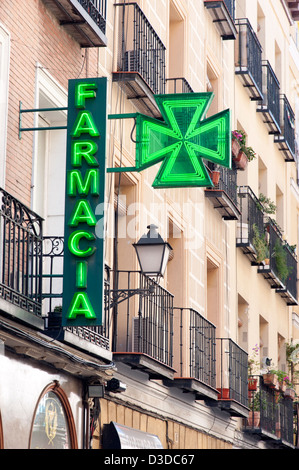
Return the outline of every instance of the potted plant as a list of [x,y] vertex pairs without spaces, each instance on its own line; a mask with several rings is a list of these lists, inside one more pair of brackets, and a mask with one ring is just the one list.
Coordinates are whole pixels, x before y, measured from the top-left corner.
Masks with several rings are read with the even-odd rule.
[[277,376],[279,388],[281,392],[285,392],[290,379],[289,378],[284,371],[277,369],[279,370],[271,370],[270,372],[275,374]]
[[241,142],[243,138],[243,134],[239,131],[238,130],[234,130],[232,133],[232,156],[233,158],[237,158],[240,151],[241,146]]
[[270,214],[275,214],[277,206],[276,208],[276,206],[272,200],[264,195],[265,194],[261,193],[260,194],[258,199],[261,204],[259,208],[265,213]]
[[[233,159],[235,163],[237,168],[241,170],[245,170],[248,162],[252,160],[256,157],[254,150],[250,147],[246,146],[246,135],[244,131],[238,130],[232,131],[232,151]],[[238,146],[239,146],[239,150],[238,154],[236,154]]]
[[279,239],[277,239],[275,243],[273,254],[275,261],[276,268],[277,272],[277,274],[282,283],[285,284],[287,278],[291,272],[291,269],[288,267],[287,262],[287,254],[285,249],[283,245]]
[[[253,353],[252,354],[248,359],[248,391],[252,392],[257,390],[258,381],[258,377],[256,377],[256,374],[259,374],[260,370],[259,351],[259,346],[256,344],[252,349]],[[249,396],[252,396],[251,395],[249,392]]]
[[290,373],[290,378],[287,384],[287,387],[285,393],[285,397],[294,400],[296,393],[294,383],[294,381],[298,380],[299,376],[299,371],[296,370],[296,366],[299,362],[299,343],[294,343],[292,340],[290,343],[286,343],[286,357],[288,365],[288,369]]
[[264,384],[271,388],[278,389],[279,385],[278,380],[278,378],[275,372],[276,371],[270,370],[267,373],[263,374],[263,380]]
[[[256,253],[256,259],[257,263],[261,263],[265,260],[269,259],[269,247],[268,242],[267,242],[265,233],[260,233],[260,232],[256,224],[253,224],[253,238],[252,242]],[[269,260],[267,263],[266,261],[265,264],[269,264]]]
[[249,427],[258,428],[260,424],[260,419],[261,399],[261,392],[259,391],[255,393],[254,394],[249,402],[249,410],[250,408],[249,414],[247,420],[247,424]]
[[216,168],[211,171],[212,182],[214,186],[218,186],[220,177],[220,172],[218,168],[219,167],[214,167]]

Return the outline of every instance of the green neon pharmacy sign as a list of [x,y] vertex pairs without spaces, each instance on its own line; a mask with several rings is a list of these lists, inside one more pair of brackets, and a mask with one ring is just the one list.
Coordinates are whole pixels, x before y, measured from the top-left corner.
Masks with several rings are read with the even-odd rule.
[[162,120],[155,119],[141,114],[136,114],[136,166],[128,168],[109,168],[108,172],[135,171],[140,171],[158,163],[162,164],[152,185],[157,188],[200,187],[213,185],[203,159],[225,167],[231,168],[231,142],[230,111],[226,110],[206,119],[206,114],[214,97],[213,93],[189,93],[183,94],[155,95],[155,99],[162,115]]
[[67,140],[67,155],[65,211],[65,236],[63,290],[63,326],[93,326],[102,324],[102,316],[104,305],[104,233],[100,237],[97,229],[96,208],[105,198],[106,123],[107,119],[106,112],[107,78],[96,78],[95,79],[69,80]]
[[[105,199],[106,145],[107,78],[69,80],[68,124],[67,129],[67,157],[65,219],[65,237],[63,289],[63,326],[92,326],[102,324],[102,316],[104,305],[104,233],[100,238],[97,230],[96,210],[97,204],[103,204]],[[134,117],[136,121],[136,166],[128,168],[109,168],[108,172],[141,171],[158,163],[162,163],[152,186],[158,188],[167,188],[213,186],[203,159],[231,168],[231,144],[230,111],[226,110],[206,119],[206,114],[213,98],[213,93],[191,93],[187,94],[155,95],[155,99],[162,115],[162,120],[152,118],[141,114],[127,115],[112,115],[108,118],[119,118]]]

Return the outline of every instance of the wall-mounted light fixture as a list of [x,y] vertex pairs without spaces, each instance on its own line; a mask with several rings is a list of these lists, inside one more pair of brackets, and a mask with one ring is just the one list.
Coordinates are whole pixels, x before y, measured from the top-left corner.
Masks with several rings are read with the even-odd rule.
[[115,393],[120,393],[126,391],[126,384],[122,382],[116,378],[112,378],[112,379],[108,381],[106,386],[106,390]]
[[135,248],[142,273],[150,277],[155,277],[158,279],[164,276],[165,271],[169,257],[172,248],[168,242],[165,242],[157,230],[158,228],[156,225],[152,224],[147,227],[149,229],[147,233],[142,236],[137,243],[133,244],[134,248]]
[[88,398],[103,398],[104,396],[104,390],[105,392],[104,385],[102,384],[89,384],[87,388],[87,392]]
[[142,289],[138,288],[132,289],[122,289],[110,290],[112,301],[110,308],[121,302],[137,294],[140,295],[149,295],[154,294],[157,284],[155,281],[159,282],[160,277],[164,276],[165,271],[169,257],[172,248],[168,242],[165,242],[157,230],[157,226],[153,225],[148,225],[148,233],[143,235],[137,243],[133,244],[137,255],[141,271],[145,275],[151,278],[155,278],[149,285],[148,289]]

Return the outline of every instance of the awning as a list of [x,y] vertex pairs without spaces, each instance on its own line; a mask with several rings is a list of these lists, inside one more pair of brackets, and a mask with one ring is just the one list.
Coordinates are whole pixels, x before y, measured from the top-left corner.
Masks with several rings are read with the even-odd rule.
[[164,449],[157,435],[151,434],[138,430],[113,422],[109,424],[104,425],[103,430],[103,448],[106,449]]

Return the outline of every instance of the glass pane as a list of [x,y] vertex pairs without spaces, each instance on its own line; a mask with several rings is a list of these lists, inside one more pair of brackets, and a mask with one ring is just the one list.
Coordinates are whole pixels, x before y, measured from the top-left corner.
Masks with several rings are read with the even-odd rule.
[[70,442],[68,424],[64,409],[58,396],[54,393],[50,391],[45,395],[43,397],[39,403],[34,421],[30,449],[70,449]]

